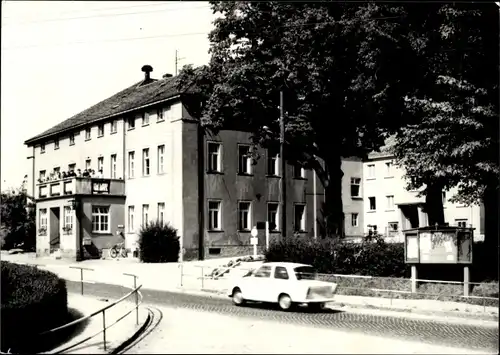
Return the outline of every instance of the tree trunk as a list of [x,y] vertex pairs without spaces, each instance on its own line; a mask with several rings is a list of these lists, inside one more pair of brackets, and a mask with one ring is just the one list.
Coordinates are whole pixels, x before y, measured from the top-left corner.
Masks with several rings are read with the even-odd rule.
[[325,215],[324,215],[327,237],[333,237],[340,238],[344,237],[344,217],[342,199],[342,181],[343,173],[341,167],[341,157],[334,157],[325,162],[328,176],[328,183],[325,187]]
[[485,193],[483,200],[484,206],[484,217],[485,215],[484,223],[484,231],[485,237],[484,242],[486,249],[492,253],[491,256],[498,260],[499,250],[499,242],[498,238],[499,234],[499,225],[498,221],[499,215],[499,191],[495,188],[487,187]]
[[434,184],[432,185],[428,185],[426,189],[426,193],[425,210],[428,216],[428,225],[431,226],[437,225],[441,226],[445,224],[444,211],[443,205],[442,190],[442,186],[438,184]]

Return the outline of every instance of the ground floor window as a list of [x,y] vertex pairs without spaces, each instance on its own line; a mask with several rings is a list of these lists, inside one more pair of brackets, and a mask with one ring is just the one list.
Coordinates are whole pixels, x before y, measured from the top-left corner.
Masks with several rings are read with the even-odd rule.
[[268,216],[269,230],[272,231],[277,231],[279,230],[278,223],[278,214],[279,204],[277,203],[268,203]]
[[251,226],[251,203],[249,202],[239,202],[238,207],[238,217],[239,215],[238,224],[238,230],[242,231],[243,230],[250,230]]
[[221,230],[221,202],[219,201],[210,201],[208,202],[209,224],[209,230]]
[[39,212],[39,234],[41,235],[45,235],[47,231],[48,218],[47,217],[47,209],[40,209]]
[[110,233],[110,210],[109,206],[92,206],[92,233]]
[[129,233],[133,233],[135,229],[134,217],[135,213],[135,207],[133,206],[129,206],[128,209],[128,231]]
[[305,212],[306,210],[305,205],[301,204],[297,204],[295,205],[294,206],[294,231],[300,232],[304,232],[306,229],[306,216]]

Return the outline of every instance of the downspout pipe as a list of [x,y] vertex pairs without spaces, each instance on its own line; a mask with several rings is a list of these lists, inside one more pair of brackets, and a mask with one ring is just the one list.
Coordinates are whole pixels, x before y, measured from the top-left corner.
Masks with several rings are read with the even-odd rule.
[[198,247],[198,254],[199,260],[204,260],[205,256],[205,218],[204,214],[205,208],[204,209],[205,193],[204,184],[205,180],[204,163],[205,152],[204,131],[200,122],[197,126],[197,130],[198,162],[198,195],[198,225],[199,229],[198,232],[199,236]]

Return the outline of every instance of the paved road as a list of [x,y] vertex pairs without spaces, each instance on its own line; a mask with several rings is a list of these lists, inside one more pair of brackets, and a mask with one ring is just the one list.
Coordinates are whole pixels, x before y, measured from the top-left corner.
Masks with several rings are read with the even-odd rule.
[[[252,305],[245,307],[239,307],[233,306],[230,300],[221,298],[152,290],[142,290],[145,303],[165,307],[215,313],[222,315],[242,317],[258,320],[262,320],[313,327],[333,329],[343,331],[356,332],[389,338],[433,344],[493,352],[497,352],[499,339],[498,328],[484,327],[473,325],[451,324],[421,320],[417,320],[401,317],[394,317],[339,311],[326,311],[315,313],[304,311],[282,312],[272,308],[259,305]],[[104,298],[117,299],[124,295],[128,290],[119,286],[103,284],[85,284],[85,293]],[[80,292],[80,283],[67,281],[68,291],[73,292]]]

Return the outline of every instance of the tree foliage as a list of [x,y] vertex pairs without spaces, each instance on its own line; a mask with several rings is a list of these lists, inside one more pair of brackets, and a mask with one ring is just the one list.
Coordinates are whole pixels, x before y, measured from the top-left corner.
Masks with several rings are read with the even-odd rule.
[[[472,4],[456,5],[437,3],[420,4],[342,3],[337,2],[299,3],[257,2],[239,1],[233,2],[211,1],[212,11],[220,15],[209,37],[211,57],[209,65],[198,69],[187,67],[180,73],[180,86],[192,85],[201,103],[198,110],[203,126],[215,131],[222,129],[239,129],[253,132],[253,142],[266,148],[276,148],[279,141],[279,92],[283,91],[286,116],[285,158],[315,170],[325,189],[325,213],[327,234],[341,235],[343,230],[341,157],[354,156],[363,157],[371,151],[378,150],[388,136],[398,133],[398,160],[407,170],[409,176],[420,178],[414,183],[422,187],[423,181],[438,182],[445,186],[460,185],[463,197],[486,177],[495,173],[495,156],[485,154],[479,136],[483,131],[498,132],[491,123],[491,116],[499,111],[491,103],[491,97],[498,102],[498,94],[492,91],[494,81],[498,79],[498,58],[491,52],[498,49],[498,27],[498,15],[494,4]],[[466,158],[480,156],[485,158],[479,164],[465,163]],[[491,148],[496,144],[494,136],[487,142]],[[492,50],[486,49],[496,37]],[[456,129],[462,134],[452,139]]]
[[499,145],[498,76],[499,43],[498,28],[498,9],[495,4],[440,4],[438,11],[428,15],[427,30],[419,34],[422,46],[418,53],[419,62],[425,64],[420,69],[422,80],[415,83],[414,91],[405,98],[405,105],[412,117],[411,121],[398,132],[394,150],[399,164],[405,167],[409,188],[416,189],[427,186],[422,192],[428,196],[433,189],[439,196],[435,202],[441,201],[441,189],[448,190],[456,186],[459,193],[450,200],[469,204],[482,202],[487,188],[490,192],[498,189],[499,169],[498,160]]
[[341,187],[341,157],[363,156],[383,145],[386,134],[398,126],[404,105],[401,93],[407,91],[406,86],[412,79],[414,73],[398,63],[405,60],[411,61],[412,51],[407,41],[400,41],[401,24],[405,21],[405,14],[401,7],[374,4],[246,2],[225,2],[215,1],[210,3],[214,12],[221,15],[215,22],[215,29],[210,33],[211,55],[209,66],[196,70],[186,67],[180,74],[181,86],[193,82],[199,86],[197,93],[202,101],[201,118],[204,126],[216,131],[222,129],[241,129],[253,132],[253,142],[267,148],[276,148],[279,141],[279,91],[284,91],[284,109],[286,113],[286,159],[315,170],[326,190],[326,214],[329,218],[327,226],[329,234],[341,235],[343,231],[343,221]]
[[2,245],[2,249],[10,249],[22,244],[24,248],[29,249],[35,247],[36,243],[36,227],[35,216],[36,214],[33,203],[29,202],[25,191],[22,189],[15,191],[16,190],[2,192],[1,197],[1,204],[0,209],[1,213]]

